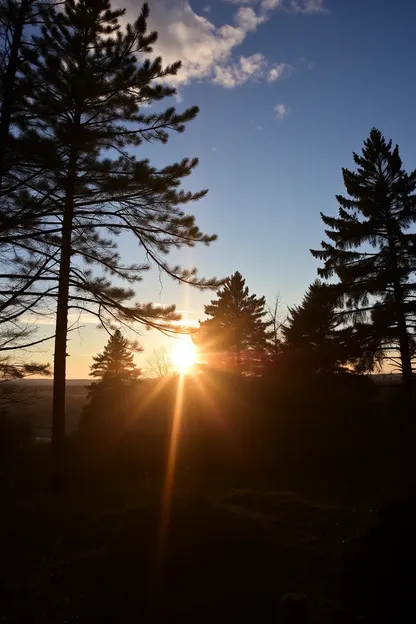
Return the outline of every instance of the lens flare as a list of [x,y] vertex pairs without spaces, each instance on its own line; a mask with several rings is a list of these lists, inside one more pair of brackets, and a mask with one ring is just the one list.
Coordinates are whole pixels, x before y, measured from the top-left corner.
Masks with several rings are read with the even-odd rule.
[[188,337],[176,341],[172,348],[172,352],[171,357],[173,365],[178,372],[182,374],[189,373],[196,362],[196,349],[190,338]]

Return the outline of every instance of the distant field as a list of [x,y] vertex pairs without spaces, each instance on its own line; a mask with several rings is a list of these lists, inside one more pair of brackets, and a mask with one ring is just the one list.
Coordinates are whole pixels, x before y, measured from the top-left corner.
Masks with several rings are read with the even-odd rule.
[[[51,379],[30,379],[18,383],[27,391],[30,397],[26,406],[20,406],[15,412],[19,417],[29,421],[33,425],[36,436],[40,438],[49,438],[50,434],[52,409],[52,396],[53,388]],[[66,394],[66,429],[68,435],[76,429],[84,405],[87,397],[87,387],[92,381],[84,378],[78,380],[68,380]],[[372,375],[373,380],[380,386],[386,386],[386,392],[388,387],[397,385],[400,381],[400,376],[392,374],[386,375]],[[152,383],[150,379],[147,383]]]
[[[21,418],[29,420],[34,428],[36,436],[40,438],[48,438],[50,434],[52,411],[52,384],[51,380],[31,380],[24,383],[24,385],[30,395],[27,405],[18,408],[18,414]],[[76,429],[82,409],[86,401],[88,380],[70,380],[67,382],[66,399],[66,413],[67,417],[66,422],[67,433],[71,433]]]

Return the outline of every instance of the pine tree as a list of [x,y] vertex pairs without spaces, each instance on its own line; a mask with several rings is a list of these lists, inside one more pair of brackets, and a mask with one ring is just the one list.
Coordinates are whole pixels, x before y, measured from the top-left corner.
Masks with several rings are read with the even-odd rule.
[[[19,75],[22,66],[26,61],[25,31],[28,26],[34,26],[36,6],[40,3],[36,0],[0,0],[0,7],[0,149],[0,197],[3,196],[3,179],[11,166],[11,162],[16,160],[12,155],[11,145],[16,149],[16,144],[11,130],[16,112],[20,110],[22,102],[22,95],[19,91],[20,84]],[[4,205],[2,201],[0,217],[4,216]]]
[[[23,201],[15,202],[26,186],[35,183],[36,173],[30,165],[26,168],[27,160],[36,149],[34,143],[28,145],[21,140],[21,136],[17,129],[17,123],[24,124],[24,118],[29,117],[31,113],[24,109],[25,95],[31,95],[31,90],[25,94],[22,83],[22,74],[29,61],[37,51],[31,47],[29,40],[31,30],[42,22],[41,13],[54,4],[56,0],[45,1],[39,0],[0,0],[0,267],[0,351],[7,362],[13,361],[13,351],[20,350],[41,342],[32,339],[34,327],[28,328],[27,323],[20,323],[18,318],[26,314],[39,312],[39,295],[35,293],[36,283],[43,279],[46,269],[52,264],[43,257],[32,257],[21,272],[13,242],[17,239],[22,239],[33,226],[33,205],[27,211]],[[16,367],[21,371],[21,358],[16,354]]]
[[109,339],[102,353],[93,358],[93,363],[90,368],[90,375],[98,379],[88,387],[88,400],[83,412],[82,420],[80,425],[81,429],[89,429],[94,431],[96,427],[102,425],[107,426],[109,421],[117,424],[123,414],[125,405],[137,385],[137,381],[141,375],[141,370],[134,364],[134,352],[141,352],[142,348],[135,343],[130,343],[117,329]]
[[30,33],[41,26],[50,8],[63,4],[58,0],[0,0],[0,232],[4,237],[13,228],[24,225],[28,226],[35,215],[32,209],[25,211],[21,206],[16,211],[13,200],[18,191],[32,186],[40,172],[33,167],[32,156],[39,148],[35,135],[30,142],[24,141],[16,128],[34,124],[34,115],[30,105],[33,92],[30,85],[22,79],[31,59],[36,59],[37,50],[31,39]]
[[[90,375],[99,379],[99,382],[91,384],[94,389],[98,387],[110,387],[129,384],[140,376],[141,372],[136,366],[134,362],[134,355],[132,348],[127,339],[123,337],[120,330],[116,330],[107,343],[102,354],[93,357],[94,362],[91,367]],[[137,353],[139,348],[135,345],[134,349]]]
[[234,363],[234,368],[238,373],[247,372],[253,373],[258,368],[265,353],[269,336],[269,327],[271,323],[263,318],[268,314],[264,297],[257,298],[255,294],[250,295],[244,279],[240,273],[236,272],[226,281],[224,285],[217,293],[217,299],[205,306],[204,310],[209,319],[201,323],[199,332],[195,338],[195,342],[200,350],[206,355],[210,355],[225,360],[227,365],[230,358]]
[[[39,217],[34,230],[12,244],[20,251],[22,264],[38,253],[52,264],[46,277],[51,283],[46,295],[57,302],[54,366],[53,443],[59,445],[65,434],[65,377],[69,307],[95,314],[111,331],[113,319],[122,322],[136,322],[164,330],[174,328],[170,323],[178,318],[173,306],[166,307],[129,303],[135,294],[133,289],[114,286],[102,273],[124,280],[131,285],[141,280],[142,273],[152,263],[175,280],[203,288],[214,288],[218,281],[198,279],[195,268],[188,270],[169,265],[165,258],[170,250],[199,243],[208,244],[216,238],[202,233],[196,225],[194,216],[183,212],[181,206],[200,199],[207,192],[188,193],[178,189],[183,178],[189,175],[197,164],[197,159],[186,159],[160,169],[152,167],[147,160],[138,160],[132,152],[146,142],[167,142],[170,131],[182,132],[187,122],[195,118],[199,110],[195,106],[179,114],[172,107],[162,112],[149,112],[147,106],[177,92],[165,83],[180,70],[180,62],[163,68],[161,58],[139,60],[150,52],[157,39],[157,33],[147,34],[148,7],[145,3],[137,21],[121,29],[119,22],[125,10],[112,10],[108,0],[66,0],[63,12],[51,9],[44,12],[42,32],[32,38],[38,54],[24,70],[23,90],[32,89],[25,105],[32,110],[33,125],[21,125],[22,142],[36,140],[38,148],[33,155],[33,168],[43,170],[42,178],[31,190],[19,197],[26,207],[33,201],[34,211]],[[146,255],[147,263],[140,265],[124,265],[113,238],[124,231],[131,233]],[[96,278],[89,267],[99,266],[100,276]]]
[[342,320],[337,309],[338,293],[334,288],[316,280],[308,289],[300,305],[289,308],[288,318],[282,328],[282,334],[284,339],[283,348],[283,362],[285,369],[289,369],[292,374],[332,374],[346,371],[357,359],[356,343],[353,339],[353,331],[351,327],[342,327]]
[[373,129],[364,144],[362,155],[354,154],[354,161],[357,166],[356,173],[343,168],[344,183],[349,197],[336,196],[340,206],[338,218],[321,215],[324,223],[329,228],[326,233],[332,243],[322,242],[322,250],[311,251],[314,257],[324,260],[324,267],[317,272],[324,278],[338,277],[347,316],[354,321],[365,324],[368,339],[373,333],[374,343],[384,349],[399,350],[405,390],[409,399],[412,391],[412,351],[415,304],[414,299],[415,286],[412,279],[416,266],[416,235],[408,231],[416,219],[416,170],[408,174],[403,169],[398,146],[393,148],[391,141],[387,142],[378,129]]

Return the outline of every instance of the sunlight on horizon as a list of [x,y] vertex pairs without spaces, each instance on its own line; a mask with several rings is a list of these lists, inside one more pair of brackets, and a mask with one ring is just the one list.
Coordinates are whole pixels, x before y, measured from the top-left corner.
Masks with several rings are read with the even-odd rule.
[[172,363],[176,371],[183,375],[191,372],[197,361],[197,350],[190,337],[187,336],[183,338],[176,340],[174,344],[172,345],[171,356]]

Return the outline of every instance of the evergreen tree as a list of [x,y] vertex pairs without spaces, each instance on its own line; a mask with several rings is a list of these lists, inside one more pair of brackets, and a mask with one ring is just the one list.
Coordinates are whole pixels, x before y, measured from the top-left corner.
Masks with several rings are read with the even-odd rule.
[[94,362],[91,366],[90,375],[100,379],[89,387],[94,391],[98,388],[110,388],[128,384],[134,381],[140,376],[141,372],[135,365],[133,349],[137,352],[142,350],[136,345],[131,345],[127,339],[123,336],[118,328],[109,339],[104,349],[103,353],[93,357]]
[[354,161],[357,166],[356,173],[343,168],[344,183],[349,197],[336,196],[340,205],[338,218],[321,215],[324,223],[329,228],[326,233],[332,243],[322,242],[322,250],[311,251],[314,257],[324,260],[324,267],[318,271],[322,277],[329,278],[336,275],[340,282],[341,301],[345,304],[346,317],[364,325],[360,329],[367,333],[367,344],[373,337],[374,348],[399,350],[404,387],[410,399],[412,388],[412,354],[414,337],[413,328],[415,307],[414,300],[415,285],[412,280],[416,266],[416,235],[408,231],[416,219],[416,170],[408,174],[403,169],[398,146],[393,148],[391,141],[387,142],[378,129],[373,129],[364,144],[362,155],[354,154]]
[[[202,233],[196,225],[194,216],[183,212],[181,206],[199,199],[207,192],[187,193],[177,188],[197,165],[197,159],[186,159],[160,169],[152,167],[147,160],[138,160],[131,152],[145,142],[167,142],[170,131],[183,132],[186,123],[196,116],[198,109],[194,106],[179,115],[173,107],[161,112],[149,112],[148,105],[175,94],[176,90],[164,83],[180,69],[179,62],[163,68],[161,58],[139,60],[150,52],[157,39],[156,32],[147,34],[148,7],[145,3],[137,21],[121,29],[119,22],[125,10],[112,10],[108,0],[66,0],[63,11],[44,10],[42,32],[32,38],[38,54],[23,70],[22,88],[25,93],[31,90],[25,105],[32,110],[33,124],[22,123],[20,129],[22,141],[35,142],[38,147],[32,158],[32,167],[43,172],[35,185],[17,198],[27,207],[32,203],[38,219],[34,228],[13,241],[14,249],[20,250],[22,267],[36,254],[50,262],[45,279],[51,282],[44,295],[56,301],[56,330],[54,364],[53,442],[58,445],[65,435],[65,377],[69,307],[92,313],[111,330],[113,321],[142,323],[149,327],[174,330],[171,322],[178,318],[173,306],[166,307],[129,303],[135,294],[133,289],[114,286],[101,272],[122,279],[131,285],[141,280],[142,272],[153,264],[176,280],[202,288],[216,287],[218,281],[199,279],[195,271],[169,265],[165,258],[171,249],[201,243],[208,244],[216,238]],[[146,264],[125,266],[117,250],[113,237],[125,231],[133,234],[146,256]],[[95,278],[90,266],[99,266],[101,275]]]
[[[32,257],[23,270],[19,271],[20,265],[13,243],[27,234],[25,228],[32,228],[33,214],[33,204],[27,211],[23,201],[16,202],[16,198],[28,184],[32,185],[35,181],[37,173],[28,163],[36,148],[33,142],[29,145],[23,142],[17,128],[17,123],[24,124],[24,119],[31,115],[30,109],[24,110],[25,96],[22,83],[22,74],[30,59],[36,52],[29,43],[29,33],[42,22],[41,13],[54,4],[56,0],[46,2],[39,0],[0,0],[0,268],[0,351],[8,363],[12,362],[14,355],[9,353],[41,342],[32,339],[33,327],[29,328],[26,323],[19,323],[19,317],[30,312],[46,311],[39,308],[39,295],[36,291],[36,285],[43,277],[47,268],[51,266],[51,262],[43,257]],[[21,359],[16,355],[16,368],[21,371]],[[32,95],[30,90],[26,95]]]
[[291,374],[332,374],[346,371],[353,363],[357,356],[352,327],[342,327],[342,320],[337,309],[338,293],[334,288],[316,280],[308,289],[300,305],[289,308],[288,318],[282,328],[282,334],[284,339],[283,348],[283,362],[285,369],[289,370]]
[[83,412],[82,420],[80,426],[83,430],[87,429],[94,430],[102,425],[106,427],[111,422],[116,424],[124,414],[126,404],[130,399],[132,393],[137,386],[137,382],[141,374],[141,370],[137,368],[134,362],[134,354],[143,350],[135,343],[131,343],[121,334],[120,330],[116,330],[109,339],[102,353],[93,358],[93,363],[90,368],[90,375],[98,379],[88,387],[88,400]]
[[206,355],[222,360],[228,365],[230,358],[234,363],[235,370],[239,373],[246,372],[255,372],[261,364],[267,349],[271,321],[265,320],[267,312],[264,296],[259,298],[254,294],[250,295],[244,279],[240,273],[236,272],[226,281],[224,285],[217,293],[217,299],[205,306],[204,310],[209,319],[201,323],[199,332],[195,338],[195,342],[200,350]]
[[35,217],[32,204],[27,210],[20,204],[18,209],[14,202],[17,192],[27,187],[31,188],[40,173],[34,166],[33,155],[43,146],[39,144],[35,135],[31,135],[31,141],[23,141],[18,129],[35,123],[34,112],[31,107],[31,98],[33,91],[30,84],[24,81],[23,77],[31,60],[36,59],[38,50],[31,40],[31,32],[42,25],[45,16],[52,7],[63,3],[59,0],[0,0],[0,232],[10,243],[11,239],[10,229],[20,226],[28,226]]
[[[38,0],[0,0],[0,197],[4,196],[3,181],[6,174],[16,160],[14,153],[17,144],[11,131],[15,116],[21,109],[23,98],[20,89],[20,71],[27,58],[27,48],[25,38],[25,31],[28,26],[34,26],[36,9],[39,4]],[[2,225],[5,205],[3,201],[0,205],[2,209],[0,213],[1,220],[0,225]]]

